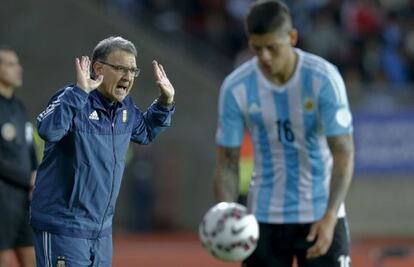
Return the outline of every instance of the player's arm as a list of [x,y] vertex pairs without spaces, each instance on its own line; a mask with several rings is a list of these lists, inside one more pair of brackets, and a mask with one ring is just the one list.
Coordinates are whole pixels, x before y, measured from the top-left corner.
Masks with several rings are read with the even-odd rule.
[[330,191],[327,209],[323,218],[319,221],[312,225],[310,232],[307,238],[309,242],[316,240],[315,244],[308,250],[307,255],[308,258],[314,258],[325,254],[328,250],[332,242],[334,231],[337,221],[337,215],[339,207],[344,201],[352,179],[354,162],[354,149],[353,138],[351,134],[329,137],[328,138],[328,143],[333,159],[333,165],[332,176],[330,186]]
[[328,143],[333,159],[333,166],[331,182],[330,187],[330,192],[327,210],[325,216],[331,216],[336,218],[338,210],[340,206],[344,201],[350,185],[352,179],[354,166],[354,147],[353,138],[351,134],[339,136],[332,137],[328,137]]
[[237,198],[239,190],[239,169],[240,151],[240,147],[231,148],[229,147],[218,146],[217,151],[217,159],[215,171],[214,176],[214,188],[215,200],[218,202],[224,201],[229,202],[235,202]]
[[234,88],[237,88],[237,85],[232,84],[232,82],[226,79],[221,86],[218,107],[218,121],[216,133],[217,155],[216,164],[214,173],[213,188],[216,202],[236,202],[239,192],[239,175],[240,147],[243,139],[245,123],[243,113],[234,93]]

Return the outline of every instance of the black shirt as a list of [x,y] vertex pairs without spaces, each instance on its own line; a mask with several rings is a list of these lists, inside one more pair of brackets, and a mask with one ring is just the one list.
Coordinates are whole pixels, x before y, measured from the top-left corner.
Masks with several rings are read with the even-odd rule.
[[8,183],[24,188],[30,188],[30,184],[31,172],[37,168],[37,162],[35,150],[33,142],[32,126],[29,120],[24,107],[23,104],[14,97],[8,99],[0,95],[0,179]]

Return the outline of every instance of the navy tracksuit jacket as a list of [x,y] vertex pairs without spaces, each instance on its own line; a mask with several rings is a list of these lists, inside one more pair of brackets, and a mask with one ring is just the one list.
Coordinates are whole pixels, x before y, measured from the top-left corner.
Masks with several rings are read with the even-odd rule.
[[34,229],[68,236],[86,238],[95,238],[111,234],[114,209],[120,186],[125,163],[125,157],[130,141],[142,144],[148,144],[170,124],[174,108],[166,108],[155,101],[144,114],[134,104],[129,95],[123,101],[112,106],[95,90],[88,94],[79,88],[72,85],[58,91],[51,99],[46,109],[37,117],[39,134],[45,141],[44,157],[38,169],[31,207],[31,224]]

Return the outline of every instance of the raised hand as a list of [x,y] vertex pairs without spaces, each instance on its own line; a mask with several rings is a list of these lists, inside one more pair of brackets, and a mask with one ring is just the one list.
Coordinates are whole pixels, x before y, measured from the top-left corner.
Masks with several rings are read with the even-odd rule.
[[154,59],[152,63],[153,65],[153,69],[154,73],[155,81],[158,86],[160,90],[160,95],[159,100],[164,104],[171,104],[174,100],[175,91],[164,70],[163,66],[156,61]]
[[80,58],[76,58],[75,62],[76,74],[77,86],[83,90],[87,93],[88,93],[94,89],[95,89],[101,84],[103,80],[103,76],[99,75],[97,79],[93,80],[90,76],[90,61],[88,56],[83,56]]

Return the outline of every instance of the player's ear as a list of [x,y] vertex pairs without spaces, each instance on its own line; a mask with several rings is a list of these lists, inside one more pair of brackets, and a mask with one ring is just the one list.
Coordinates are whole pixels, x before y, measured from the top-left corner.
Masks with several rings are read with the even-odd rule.
[[290,43],[292,47],[296,46],[296,45],[298,41],[298,31],[294,28],[292,28],[289,32]]

